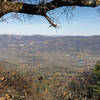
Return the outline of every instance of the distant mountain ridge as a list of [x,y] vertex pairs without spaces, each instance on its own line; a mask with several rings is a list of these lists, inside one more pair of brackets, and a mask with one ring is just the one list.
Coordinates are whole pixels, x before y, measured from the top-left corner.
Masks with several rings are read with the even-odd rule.
[[0,49],[7,48],[11,48],[9,49],[13,48],[22,50],[26,50],[30,49],[34,51],[40,51],[55,52],[59,51],[64,52],[78,52],[82,51],[80,52],[85,52],[95,54],[100,54],[100,36],[54,36],[56,37],[50,36],[44,36],[40,35],[26,36],[10,35],[0,35]]

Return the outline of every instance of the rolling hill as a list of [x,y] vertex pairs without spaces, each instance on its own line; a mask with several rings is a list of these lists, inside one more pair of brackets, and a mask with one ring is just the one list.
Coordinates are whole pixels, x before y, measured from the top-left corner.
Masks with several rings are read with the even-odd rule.
[[96,55],[100,54],[100,36],[89,36],[91,37],[87,36],[64,36],[60,37],[59,35],[59,37],[45,36],[38,35],[30,36],[25,36],[9,35],[1,35],[0,38],[0,49],[5,49],[5,48],[9,49],[13,49],[15,48],[16,50],[20,50],[31,51],[29,52],[33,51],[38,52],[36,51],[43,52],[41,51],[46,52],[63,52],[67,53],[76,52],[82,51],[80,52],[85,52]]
[[29,36],[8,35],[0,35],[0,62],[8,62],[12,65],[20,66],[22,68],[27,68],[27,69],[31,68],[35,68],[39,70],[41,72],[54,72],[56,71],[61,72],[74,73],[82,71],[86,69],[86,68],[90,68],[93,67],[96,62],[96,61],[100,59],[100,36],[55,36],[57,37],[49,36],[43,36],[39,35]]

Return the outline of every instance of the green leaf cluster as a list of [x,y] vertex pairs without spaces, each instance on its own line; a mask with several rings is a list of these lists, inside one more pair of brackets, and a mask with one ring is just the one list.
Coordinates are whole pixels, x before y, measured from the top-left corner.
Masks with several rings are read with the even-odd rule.
[[100,94],[100,61],[97,61],[96,65],[95,66],[93,71],[96,82],[96,85],[94,86],[94,90],[99,96]]

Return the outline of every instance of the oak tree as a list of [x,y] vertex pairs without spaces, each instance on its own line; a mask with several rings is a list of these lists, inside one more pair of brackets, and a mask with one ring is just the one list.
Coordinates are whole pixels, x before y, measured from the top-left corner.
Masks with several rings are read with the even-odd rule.
[[48,12],[53,10],[57,8],[64,7],[73,7],[77,6],[82,7],[96,7],[100,5],[100,0],[25,0],[27,1],[23,0],[0,0],[0,18],[5,15],[5,14],[14,12],[17,13],[21,13],[31,15],[37,15],[45,17],[52,26],[56,27],[56,23],[55,25],[52,20],[51,20],[47,14]]

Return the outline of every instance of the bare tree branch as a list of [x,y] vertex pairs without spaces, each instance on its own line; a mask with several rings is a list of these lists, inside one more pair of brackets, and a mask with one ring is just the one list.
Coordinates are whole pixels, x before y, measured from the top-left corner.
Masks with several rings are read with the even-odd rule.
[[54,27],[58,26],[52,22],[54,21],[50,21],[52,20],[46,15],[44,15],[44,16],[50,24]]
[[5,1],[0,0],[0,17],[1,17],[8,13],[13,12],[28,14],[35,15],[40,15],[45,17],[49,22],[51,24],[55,27],[57,26],[50,20],[50,19],[46,14],[48,11],[53,10],[60,7],[67,6],[72,6],[87,7],[96,7],[100,5],[100,1],[98,0],[52,0],[49,2],[41,2],[38,4],[30,4],[22,2],[13,2],[9,0],[10,1],[4,0]]

